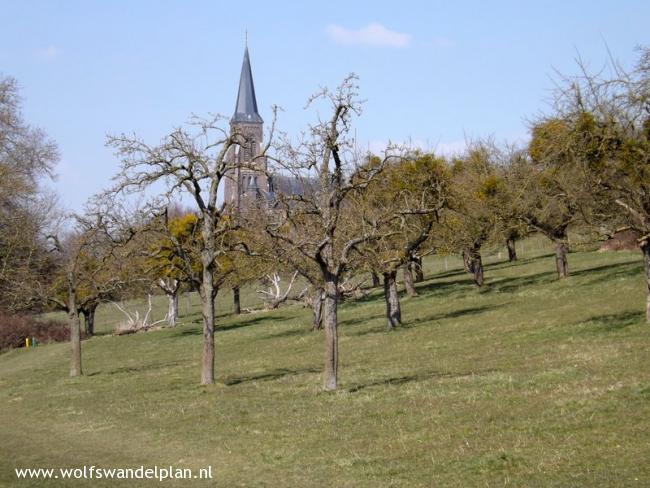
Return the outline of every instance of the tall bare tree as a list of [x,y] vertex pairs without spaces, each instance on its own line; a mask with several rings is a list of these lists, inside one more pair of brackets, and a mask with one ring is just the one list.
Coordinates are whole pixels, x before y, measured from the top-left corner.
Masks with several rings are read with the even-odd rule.
[[42,303],[66,313],[70,327],[71,359],[70,376],[78,376],[82,374],[82,368],[79,314],[95,308],[103,300],[117,295],[128,279],[123,267],[124,259],[118,254],[122,243],[128,243],[131,233],[129,229],[117,229],[103,215],[97,214],[64,216],[57,231],[47,236],[53,257],[53,264],[49,270],[32,283],[30,292]]
[[415,290],[410,269],[405,269],[426,243],[432,243],[431,234],[435,227],[440,221],[441,214],[447,206],[450,195],[450,177],[446,161],[431,154],[422,154],[414,153],[408,158],[389,165],[358,199],[359,203],[353,210],[362,214],[361,218],[372,216],[373,220],[380,223],[378,237],[359,246],[359,253],[361,257],[361,268],[370,268],[382,273],[384,281],[384,291],[388,329],[392,329],[401,323],[401,308],[396,284],[397,272],[400,268],[404,268],[405,284],[410,295],[414,295]]
[[259,229],[268,225],[269,213],[273,215],[275,211],[267,205],[249,207],[244,215],[245,227],[239,234],[240,240],[247,243],[247,254],[255,258],[247,268],[248,277],[255,276],[259,279],[266,275],[281,272],[285,275],[289,275],[295,272],[310,285],[310,298],[304,300],[310,302],[313,311],[311,330],[317,330],[322,328],[322,312],[324,296],[323,289],[322,274],[319,267],[314,260],[308,258],[296,248],[284,245],[279,247],[276,240],[265,232],[260,234]]
[[[220,127],[221,116],[208,120],[194,118],[188,126],[178,128],[163,138],[161,143],[154,145],[148,144],[136,136],[121,135],[108,137],[108,145],[115,149],[122,162],[121,171],[116,177],[115,192],[141,192],[157,184],[167,184],[164,196],[168,199],[177,193],[188,195],[193,201],[200,223],[201,238],[200,243],[201,283],[199,288],[202,302],[203,336],[203,351],[200,383],[205,385],[214,383],[215,347],[214,343],[215,309],[214,303],[218,289],[215,285],[215,279],[220,267],[219,257],[225,252],[224,241],[236,225],[225,203],[219,204],[217,197],[218,188],[229,173],[241,167],[242,163],[232,161],[226,156],[233,146],[248,147],[251,143],[245,134],[239,133],[234,126],[229,130]],[[256,158],[264,158],[270,144],[267,143]]]
[[349,75],[335,91],[324,89],[310,98],[308,106],[323,101],[331,113],[330,119],[318,121],[296,142],[285,141],[280,147],[273,166],[280,173],[289,176],[296,181],[300,192],[276,192],[274,208],[269,212],[264,230],[278,245],[292,251],[296,251],[315,264],[320,273],[324,288],[323,321],[325,332],[325,364],[323,382],[325,390],[337,389],[338,345],[337,315],[340,279],[349,263],[351,253],[358,246],[377,234],[377,222],[369,218],[352,221],[349,207],[354,204],[353,197],[364,191],[390,160],[399,156],[393,148],[388,148],[383,157],[371,165],[359,157],[350,133],[353,116],[360,114],[361,109],[357,93],[357,76]]
[[0,307],[10,311],[22,310],[34,305],[30,292],[33,283],[41,273],[46,272],[50,260],[46,251],[47,247],[44,238],[52,218],[52,210],[57,208],[55,196],[46,194],[41,183],[52,176],[58,153],[57,146],[40,130],[27,125],[22,115],[17,83],[13,78],[0,76]]
[[178,303],[179,295],[183,286],[193,289],[199,289],[201,282],[201,264],[200,255],[201,241],[198,216],[191,212],[186,212],[173,207],[166,210],[160,218],[153,218],[146,227],[142,229],[141,235],[142,247],[139,254],[145,254],[147,264],[146,271],[156,285],[168,297],[168,310],[166,318],[169,326],[175,326],[178,318]]
[[552,139],[548,150],[555,159],[570,164],[586,183],[568,190],[589,196],[591,205],[581,212],[585,221],[608,235],[622,228],[632,229],[638,236],[638,243],[643,256],[646,294],[646,318],[650,324],[650,48],[639,48],[639,60],[633,68],[627,70],[611,58],[608,68],[597,72],[590,71],[582,61],[578,60],[579,74],[563,77],[558,86],[552,112],[547,118],[547,124],[552,123],[563,136]]
[[517,252],[516,241],[525,237],[532,231],[532,227],[522,219],[521,209],[519,208],[521,188],[520,183],[521,179],[519,174],[521,163],[526,164],[527,160],[526,149],[514,145],[507,145],[501,148],[495,147],[495,175],[500,183],[497,197],[493,208],[497,218],[496,241],[505,242],[509,262],[517,261]]
[[583,161],[570,155],[571,149],[576,143],[576,134],[565,120],[558,118],[547,118],[536,122],[532,129],[532,136],[528,151],[530,158],[522,167],[520,186],[526,190],[520,193],[521,199],[521,215],[524,221],[547,237],[554,244],[558,278],[563,279],[569,275],[568,259],[569,245],[568,232],[569,228],[581,222],[584,211],[592,201],[585,190],[588,180],[582,166]]
[[490,141],[477,141],[472,143],[464,155],[454,159],[452,166],[453,195],[451,204],[453,211],[448,214],[445,220],[448,236],[448,245],[453,249],[462,253],[466,270],[471,273],[477,286],[482,286],[484,282],[484,269],[481,252],[484,245],[494,239],[497,232],[499,222],[496,210],[501,202],[501,197],[505,192],[505,186],[497,171],[496,158],[497,150]]

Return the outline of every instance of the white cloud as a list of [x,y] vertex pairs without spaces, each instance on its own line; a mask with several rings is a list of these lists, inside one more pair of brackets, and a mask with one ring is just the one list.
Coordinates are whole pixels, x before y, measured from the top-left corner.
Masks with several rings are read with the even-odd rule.
[[62,53],[61,49],[53,45],[48,46],[37,50],[36,53],[39,57],[48,60],[53,60],[59,57]]
[[395,32],[390,30],[378,23],[373,23],[356,30],[347,29],[341,26],[334,24],[327,25],[326,32],[329,37],[337,43],[347,45],[364,45],[380,47],[405,47],[409,45],[412,37],[408,34]]

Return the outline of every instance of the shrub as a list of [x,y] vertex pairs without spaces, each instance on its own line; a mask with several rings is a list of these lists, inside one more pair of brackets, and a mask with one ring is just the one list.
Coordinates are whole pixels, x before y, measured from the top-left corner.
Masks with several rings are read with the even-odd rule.
[[0,312],[0,350],[4,350],[10,348],[23,347],[25,344],[25,339],[29,337],[35,337],[37,341],[43,343],[69,341],[69,326],[64,322],[52,320],[44,321],[37,320],[32,316],[10,314],[5,312]]

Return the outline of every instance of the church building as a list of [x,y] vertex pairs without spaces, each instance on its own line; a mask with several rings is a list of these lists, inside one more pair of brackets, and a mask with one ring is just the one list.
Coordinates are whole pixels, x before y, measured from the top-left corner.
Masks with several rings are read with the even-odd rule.
[[224,195],[225,202],[239,209],[244,198],[269,198],[271,190],[266,174],[267,162],[265,157],[257,157],[263,152],[263,120],[258,111],[248,48],[246,47],[242,66],[235,110],[234,114],[230,121],[231,132],[242,134],[244,141],[239,145],[232,146],[226,156],[228,162],[242,165],[226,176],[225,180]]

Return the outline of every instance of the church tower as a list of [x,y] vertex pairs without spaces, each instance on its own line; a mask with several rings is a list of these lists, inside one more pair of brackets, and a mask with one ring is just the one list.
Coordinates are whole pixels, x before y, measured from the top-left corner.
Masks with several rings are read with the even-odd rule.
[[237,133],[242,136],[241,145],[232,146],[226,156],[228,162],[239,163],[243,166],[230,172],[225,179],[224,197],[227,204],[233,204],[238,210],[244,198],[266,198],[269,191],[268,181],[266,175],[267,163],[265,157],[253,159],[261,153],[263,141],[263,120],[258,111],[248,49],[246,46],[242,67],[234,116],[230,119],[231,133]]

